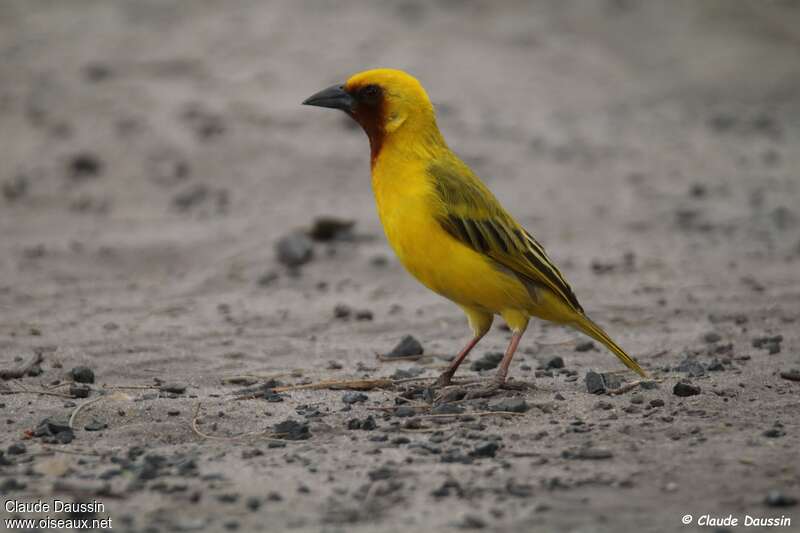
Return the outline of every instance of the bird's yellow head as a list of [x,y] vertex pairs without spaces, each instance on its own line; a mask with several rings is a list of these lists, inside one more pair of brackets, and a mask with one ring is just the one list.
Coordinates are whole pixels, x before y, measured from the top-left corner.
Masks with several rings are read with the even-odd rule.
[[322,90],[305,100],[302,104],[343,110],[363,127],[370,141],[373,162],[387,140],[403,131],[414,130],[418,133],[432,130],[438,135],[433,107],[422,85],[412,76],[400,70],[388,69],[375,69],[358,73],[352,76],[343,84],[338,84]]

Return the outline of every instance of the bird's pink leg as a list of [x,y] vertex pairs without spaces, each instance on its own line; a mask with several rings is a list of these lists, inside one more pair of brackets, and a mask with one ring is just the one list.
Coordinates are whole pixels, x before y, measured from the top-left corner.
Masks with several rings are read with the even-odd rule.
[[436,386],[441,387],[449,385],[454,374],[460,365],[470,352],[475,347],[485,334],[483,333],[472,338],[468,344],[464,347],[458,355],[452,362],[448,368],[441,374],[437,381]]

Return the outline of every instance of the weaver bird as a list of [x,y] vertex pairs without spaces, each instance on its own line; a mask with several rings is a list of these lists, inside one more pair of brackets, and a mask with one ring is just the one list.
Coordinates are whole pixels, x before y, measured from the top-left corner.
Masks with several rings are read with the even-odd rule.
[[637,363],[588,317],[561,272],[548,258],[542,246],[502,206],[491,192],[464,162],[449,149],[437,125],[434,109],[425,90],[413,76],[399,70],[375,69],[355,74],[344,83],[327,88],[306,99],[303,104],[342,110],[355,120],[367,134],[371,150],[372,183],[380,219],[390,244],[405,268],[425,286],[457,304],[466,315],[474,336],[436,381],[438,386],[448,386],[458,367],[489,329],[495,315],[500,315],[513,333],[494,380],[482,391],[489,395],[505,384],[510,364],[531,316],[573,327],[603,344],[629,368],[645,377],[644,372]]

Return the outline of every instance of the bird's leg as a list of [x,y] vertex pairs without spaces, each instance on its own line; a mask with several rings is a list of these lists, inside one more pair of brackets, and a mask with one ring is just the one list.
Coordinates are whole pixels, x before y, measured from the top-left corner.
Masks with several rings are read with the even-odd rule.
[[436,383],[436,387],[444,387],[450,385],[452,377],[460,365],[470,352],[475,347],[485,334],[485,332],[478,335],[475,335],[465,347],[461,351],[455,359],[451,363],[447,369],[440,375]]
[[521,340],[524,331],[515,331],[507,348],[503,358],[499,366],[498,370],[491,383],[467,394],[467,399],[471,399],[489,396],[491,396],[506,384],[506,379],[510,364]]

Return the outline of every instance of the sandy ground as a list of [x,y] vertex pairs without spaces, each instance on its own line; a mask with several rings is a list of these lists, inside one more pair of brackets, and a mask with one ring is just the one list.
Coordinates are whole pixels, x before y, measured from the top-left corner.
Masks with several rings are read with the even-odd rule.
[[[698,517],[790,517],[792,526],[768,530],[800,531],[800,383],[780,376],[800,367],[800,13],[797,2],[705,1],[401,2],[7,1],[0,4],[0,368],[14,368],[41,353],[44,361],[25,378],[0,381],[0,492],[6,501],[99,500],[115,531],[311,531],[334,532],[491,530],[544,532],[695,531]],[[344,391],[299,390],[237,401],[235,394],[275,376],[283,384],[398,375],[434,376],[469,337],[459,309],[416,284],[397,263],[383,237],[371,196],[366,138],[337,113],[298,106],[306,96],[357,71],[377,65],[407,69],[422,79],[438,108],[445,137],[560,263],[587,311],[650,370],[658,385],[611,396],[588,394],[585,373],[621,371],[618,361],[603,349],[581,351],[585,338],[561,328],[533,322],[510,374],[535,388],[467,405],[463,417],[431,417],[422,399],[412,418],[393,410],[400,390],[368,390],[366,400],[346,405]],[[325,215],[355,220],[355,239],[314,244],[314,259],[293,273],[277,261],[273,246],[280,237]],[[400,363],[377,359],[410,333],[431,357]],[[74,418],[74,439],[67,444],[35,430],[46,417],[64,422],[86,401]],[[469,415],[521,397],[529,410],[514,416]],[[469,361],[504,348],[509,333],[496,326]],[[287,418],[299,422],[302,440],[265,440]],[[96,379],[87,392],[72,384],[71,368],[92,368]],[[687,378],[700,394],[679,398],[672,387]],[[545,369],[555,356],[563,357],[565,369]],[[376,429],[347,429],[370,417]],[[460,375],[478,377],[466,364]]]

